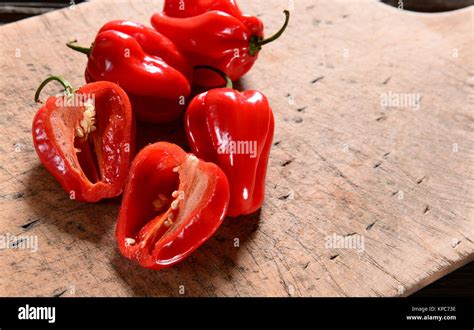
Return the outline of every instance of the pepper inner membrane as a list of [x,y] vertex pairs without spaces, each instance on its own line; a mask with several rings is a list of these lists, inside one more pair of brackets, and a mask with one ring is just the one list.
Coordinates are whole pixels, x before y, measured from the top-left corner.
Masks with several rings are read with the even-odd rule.
[[96,183],[101,181],[101,173],[95,146],[93,139],[90,135],[87,139],[76,137],[74,140],[74,145],[76,152],[77,158],[80,166],[83,172],[87,178],[91,183]]
[[[53,111],[50,118],[53,129],[53,133],[61,148],[69,164],[77,171],[82,171],[93,184],[101,179],[101,175],[99,163],[96,151],[100,140],[97,135],[95,125],[94,127],[95,119],[87,118],[84,122],[84,114],[87,109],[85,106],[62,106]],[[87,134],[81,125],[81,120],[86,128]],[[81,127],[81,131],[76,130]]]
[[84,100],[83,104],[82,113],[79,123],[75,125],[74,130],[75,137],[74,142],[74,146],[79,164],[83,172],[90,182],[96,183],[102,179],[101,167],[99,165],[97,150],[101,150],[100,145],[100,138],[97,136],[96,117],[95,105],[93,100]]

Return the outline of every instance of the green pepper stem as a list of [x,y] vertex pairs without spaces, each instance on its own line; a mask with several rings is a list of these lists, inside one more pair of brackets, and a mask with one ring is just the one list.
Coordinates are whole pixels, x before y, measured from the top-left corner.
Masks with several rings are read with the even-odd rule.
[[54,80],[54,81],[58,81],[64,88],[66,93],[71,95],[74,91],[74,90],[73,86],[66,80],[63,77],[59,76],[50,76],[40,84],[40,85],[36,91],[35,96],[35,102],[40,102],[39,97],[42,90],[48,83]]
[[274,41],[280,37],[284,32],[286,29],[288,25],[290,16],[290,12],[288,10],[284,10],[285,17],[285,21],[283,26],[281,27],[279,31],[272,36],[266,39],[256,42],[256,46],[260,46],[260,47],[264,45]]
[[205,65],[197,65],[199,66],[195,66],[194,69],[207,69],[212,71],[216,73],[220,76],[226,81],[226,86],[224,87],[228,88],[233,89],[233,83],[229,76],[227,74],[220,70],[211,66]]
[[261,50],[262,46],[269,43],[274,41],[280,37],[284,32],[286,29],[288,25],[290,16],[290,12],[288,10],[284,10],[285,17],[285,21],[283,25],[278,32],[277,32],[272,36],[266,39],[262,39],[256,35],[252,36],[250,40],[249,51],[250,56],[254,56]]
[[76,45],[77,41],[78,40],[73,40],[65,44],[69,48],[87,55],[88,57],[90,54],[91,50],[90,46],[89,48],[82,46]]

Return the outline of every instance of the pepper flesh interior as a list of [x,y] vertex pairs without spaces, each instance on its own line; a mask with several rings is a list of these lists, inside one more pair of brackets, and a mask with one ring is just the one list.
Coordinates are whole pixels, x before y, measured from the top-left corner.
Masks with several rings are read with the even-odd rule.
[[184,163],[173,170],[178,172],[179,178],[178,188],[169,196],[158,195],[153,201],[153,205],[160,213],[156,216],[143,227],[135,238],[126,238],[124,244],[128,246],[138,244],[139,247],[145,249],[151,254],[154,249],[161,240],[170,235],[179,228],[184,221],[196,210],[208,186],[209,177],[199,168],[199,160],[193,155],[188,155]]
[[76,128],[80,125],[80,121],[83,120],[83,114],[86,109],[84,106],[72,106],[65,104],[59,106],[51,112],[50,121],[54,138],[58,143],[60,148],[63,152],[65,158],[72,168],[79,172],[83,172],[86,177],[92,182],[96,182],[99,178],[97,161],[94,162],[95,148],[91,146],[89,141],[93,141],[90,133],[87,139],[76,137]]

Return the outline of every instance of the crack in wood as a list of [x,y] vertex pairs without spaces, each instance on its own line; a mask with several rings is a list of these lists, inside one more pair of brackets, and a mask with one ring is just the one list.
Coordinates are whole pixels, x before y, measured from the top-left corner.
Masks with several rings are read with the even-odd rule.
[[322,161],[327,162],[329,169],[330,169],[339,177],[343,179],[344,179],[345,182],[354,188],[360,189],[361,187],[348,178],[342,171],[333,164],[326,159],[326,157],[325,157],[317,151],[314,151],[315,153]]
[[278,197],[278,199],[283,200],[289,199],[289,198],[293,196],[293,192],[290,191],[290,192],[282,196]]
[[296,117],[292,120],[296,123],[301,123],[303,122],[303,118],[299,116]]
[[29,229],[33,227],[34,225],[40,221],[40,219],[36,219],[34,220],[33,220],[23,225],[20,226],[24,229]]
[[386,120],[387,118],[387,116],[385,115],[383,115],[377,118],[376,119],[377,122],[381,122]]
[[53,294],[53,297],[60,297],[64,295],[64,294],[68,292],[68,289],[64,289],[62,290],[59,289],[55,291],[60,291],[58,292]]
[[353,232],[343,235],[343,237],[348,237],[352,236],[357,235],[357,232]]
[[365,229],[367,230],[371,230],[378,220],[377,220],[373,222],[368,225],[367,225]]
[[325,76],[321,76],[319,77],[318,77],[312,80],[311,83],[312,84],[314,84],[321,80],[325,78]]
[[370,255],[368,254],[366,254],[368,261],[385,274],[394,280],[396,284],[402,285],[402,283],[397,277],[386,270]]
[[424,210],[423,213],[426,214],[430,211],[430,207],[427,205],[426,205]]
[[[311,258],[318,264],[321,266],[321,267],[326,273],[331,280],[335,287],[337,291],[339,291],[342,295],[347,296],[349,296],[347,294],[338,283],[334,278],[329,270],[326,266],[321,260],[323,256],[310,254]],[[295,240],[303,249],[309,253],[310,253],[310,251],[306,245],[302,243],[299,239],[295,238]]]
[[426,178],[424,175],[423,177],[417,180],[417,184],[420,184],[424,182]]
[[390,81],[392,77],[390,75],[389,77],[385,79],[382,83],[382,85],[387,85],[389,81]]

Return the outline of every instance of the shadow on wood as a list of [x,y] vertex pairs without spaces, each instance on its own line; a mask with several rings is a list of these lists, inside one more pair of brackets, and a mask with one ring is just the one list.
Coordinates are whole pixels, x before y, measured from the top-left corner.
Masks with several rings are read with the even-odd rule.
[[[217,296],[222,294],[219,290],[219,285],[212,285],[217,282],[225,282],[230,286],[235,285],[233,278],[235,273],[240,271],[238,264],[239,253],[251,239],[259,227],[260,211],[254,214],[235,218],[226,218],[216,234],[184,261],[170,268],[157,271],[142,268],[135,263],[122,257],[117,248],[111,262],[114,269],[117,273],[130,288],[135,296]],[[190,292],[191,288],[200,292]]]
[[84,203],[71,200],[68,195],[54,178],[42,165],[38,165],[29,172],[25,184],[25,192],[24,201],[36,216],[36,218],[41,220],[41,223],[55,226],[60,233],[64,233],[70,236],[74,239],[87,240],[93,243],[98,243],[109,230],[114,227],[117,216],[120,203],[120,198],[111,199],[97,203]]

